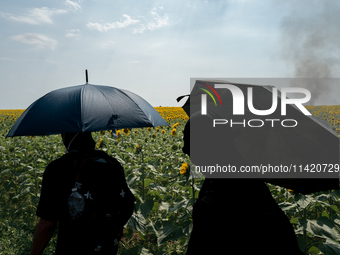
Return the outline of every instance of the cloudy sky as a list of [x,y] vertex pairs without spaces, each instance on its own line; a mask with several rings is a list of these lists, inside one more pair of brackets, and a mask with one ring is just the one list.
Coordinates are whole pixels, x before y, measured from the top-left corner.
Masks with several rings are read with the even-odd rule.
[[[178,96],[190,93],[190,78],[196,77],[213,78],[283,78],[305,77],[314,78],[339,78],[339,60],[340,24],[338,16],[340,5],[335,1],[303,0],[299,1],[211,0],[136,1],[94,0],[63,0],[59,1],[33,0],[0,0],[0,31],[1,35],[0,68],[0,109],[26,109],[34,100],[55,89],[85,83],[85,69],[89,70],[89,83],[112,86],[129,90],[141,96],[154,106],[182,106],[175,101]],[[337,87],[318,82],[309,86],[315,104],[339,104],[336,95],[340,93]]]

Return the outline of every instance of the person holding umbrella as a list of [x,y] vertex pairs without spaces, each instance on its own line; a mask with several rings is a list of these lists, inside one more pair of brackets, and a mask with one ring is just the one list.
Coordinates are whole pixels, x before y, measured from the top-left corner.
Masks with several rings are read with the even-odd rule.
[[[124,176],[124,171],[119,162],[102,151],[94,150],[95,144],[90,132],[83,133],[63,133],[62,137],[67,153],[60,158],[50,163],[47,167],[43,177],[42,189],[39,203],[36,214],[41,218],[36,228],[32,246],[31,255],[42,254],[45,248],[53,234],[58,222],[58,238],[56,250],[56,254],[116,254],[118,249],[118,243],[122,235],[123,227],[133,213],[134,205],[134,196],[128,188]],[[85,204],[85,210],[91,210],[91,216],[86,218],[86,213],[72,218],[72,209],[70,191],[74,191],[75,179],[78,192],[83,194],[83,201],[88,200]],[[105,208],[105,213],[111,213],[109,218],[107,214],[102,217],[105,221],[98,217],[101,207]],[[113,231],[118,231],[112,235],[106,230],[111,230],[109,224],[113,222]],[[92,158],[99,162],[95,165],[88,160]],[[109,171],[104,171],[104,165],[101,161],[106,161],[106,166]],[[113,209],[121,206],[116,216]],[[104,193],[98,193],[100,188],[105,186]],[[104,240],[104,236],[111,236],[111,240]],[[76,202],[78,207],[82,205],[79,201],[72,201]],[[94,166],[103,167],[100,169],[92,169]],[[91,185],[81,187],[87,183],[91,183]],[[101,237],[96,241],[96,235]],[[90,169],[84,165],[91,165]],[[115,196],[117,200],[121,199],[123,201],[115,201]],[[86,177],[91,178],[91,180],[86,180]],[[114,187],[119,185],[119,190]],[[105,202],[105,206],[99,204]],[[109,198],[103,199],[104,195]],[[91,189],[86,194],[87,189]],[[95,204],[96,200],[100,201]],[[86,171],[90,171],[88,175]]]
[[[228,250],[233,250],[235,254],[252,254],[256,253],[270,255],[302,255],[298,245],[294,230],[287,217],[277,204],[265,183],[258,179],[220,179],[206,178],[200,191],[199,196],[193,208],[193,227],[187,250],[187,255],[198,254],[226,254]],[[208,125],[204,125],[206,119],[212,117],[193,114],[185,126],[183,139],[184,141],[183,152],[191,157],[191,161],[198,166],[202,157],[193,157],[190,153],[190,146],[200,146],[203,150],[206,162],[209,156],[211,163],[218,163],[221,157],[227,157],[232,164],[245,164],[242,156],[237,153],[234,147],[234,134],[232,129],[227,130],[224,137],[215,137],[216,132]],[[225,148],[223,152],[214,148],[216,140],[223,143]],[[190,126],[198,129],[190,132]]]
[[[95,145],[90,132],[110,130],[114,131],[125,128],[137,128],[163,126],[168,126],[167,122],[159,114],[147,101],[130,91],[110,86],[96,85],[89,84],[86,71],[86,84],[66,87],[54,90],[41,97],[31,104],[20,116],[9,131],[6,137],[62,134],[63,142],[68,153],[48,165],[44,173],[40,200],[37,213],[41,218],[36,229],[31,254],[41,254],[49,241],[58,222],[58,235],[57,254],[115,254],[122,231],[122,227],[132,214],[134,197],[127,186],[122,166],[113,158],[101,151],[94,150]],[[99,245],[92,249],[87,249],[86,245],[92,243],[93,239],[103,240],[107,237],[112,238],[106,242],[114,245],[106,251],[104,246]],[[83,215],[92,216],[91,225],[83,222]],[[106,209],[115,211],[116,215],[109,213],[102,214]],[[107,226],[106,232],[96,228],[96,226]],[[92,189],[100,191],[98,196],[91,192]],[[86,213],[88,207],[93,214]],[[115,208],[127,208],[120,210],[112,210]],[[113,195],[107,199],[107,193]],[[113,189],[112,193],[105,188]],[[108,233],[104,237],[101,233]],[[85,194],[82,190],[88,190]]]

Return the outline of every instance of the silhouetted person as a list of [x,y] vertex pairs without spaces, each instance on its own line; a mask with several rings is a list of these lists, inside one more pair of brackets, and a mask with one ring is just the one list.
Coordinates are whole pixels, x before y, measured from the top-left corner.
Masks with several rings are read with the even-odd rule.
[[[31,255],[42,254],[46,246],[50,240],[58,223],[58,236],[56,254],[70,254],[74,255],[81,254],[117,254],[118,244],[123,232],[123,227],[133,213],[134,205],[134,197],[126,183],[123,168],[117,160],[109,156],[105,152],[95,149],[95,143],[89,131],[85,133],[63,133],[62,137],[67,153],[58,159],[51,162],[47,167],[43,176],[41,195],[36,214],[40,219],[35,231],[32,248]],[[69,200],[73,192],[78,192],[83,198],[82,200],[85,204],[85,209],[78,211],[70,210]],[[74,202],[77,208],[83,208]],[[71,215],[75,213],[79,215]]]
[[[304,254],[299,250],[296,236],[289,220],[273,198],[266,184],[261,179],[206,178],[200,191],[199,196],[193,208],[193,227],[186,255],[209,254],[225,254],[298,255]],[[193,164],[198,165],[209,162],[213,165],[217,163],[229,162],[233,165],[246,165],[245,159],[234,148],[234,132],[223,124],[224,134],[222,138],[219,132],[206,122],[210,117],[206,116],[193,116],[187,123],[184,130],[184,141],[183,152],[189,155]],[[202,149],[202,155],[190,155],[190,147]]]

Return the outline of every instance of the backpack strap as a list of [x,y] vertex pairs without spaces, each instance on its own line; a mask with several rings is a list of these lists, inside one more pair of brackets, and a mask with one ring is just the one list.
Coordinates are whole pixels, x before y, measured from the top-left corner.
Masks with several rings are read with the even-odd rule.
[[69,153],[74,155],[77,154],[73,164],[74,169],[76,169],[76,175],[75,182],[76,184],[79,180],[80,173],[81,168],[87,160],[89,160],[88,156],[87,158],[87,152],[85,155],[78,151],[72,150],[74,151],[70,151]]
[[90,159],[88,158],[84,158],[86,159],[83,159],[77,168],[77,173],[76,177],[75,182],[78,182],[79,181],[79,177],[80,175],[81,169],[85,162],[86,162]]

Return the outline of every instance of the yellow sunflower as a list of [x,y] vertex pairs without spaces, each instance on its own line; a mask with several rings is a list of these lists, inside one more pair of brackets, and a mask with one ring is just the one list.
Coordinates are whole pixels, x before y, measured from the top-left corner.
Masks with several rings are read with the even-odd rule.
[[173,136],[176,136],[176,129],[173,129],[171,132],[172,137]]
[[188,164],[187,163],[183,163],[180,169],[180,174],[182,174],[182,175],[186,173],[188,168]]

